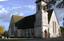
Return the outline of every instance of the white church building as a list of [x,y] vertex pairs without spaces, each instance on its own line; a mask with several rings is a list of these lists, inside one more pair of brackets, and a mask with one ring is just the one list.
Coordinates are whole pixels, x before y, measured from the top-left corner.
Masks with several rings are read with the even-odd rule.
[[[23,17],[16,16],[12,16],[10,23],[9,29],[8,33],[9,31],[9,37],[15,37],[26,38],[30,37],[28,38],[36,38],[34,37],[39,38],[56,38],[61,36],[61,32],[60,25],[57,14],[55,14],[61,12],[59,8],[59,12],[58,10],[56,13],[56,9],[57,11],[58,9],[53,6],[52,7],[54,8],[51,9],[47,6],[50,5],[53,3],[55,3],[54,1],[50,0],[36,0],[36,14],[31,16]],[[57,0],[55,0],[55,1],[56,1]],[[51,2],[52,2],[52,3],[51,4]],[[58,4],[56,4],[56,5],[57,5]]]
[[47,7],[47,1],[49,2],[50,0],[45,1],[46,0],[37,0],[36,3],[37,8],[36,15],[35,30],[35,35],[36,37],[49,38],[49,37],[52,38],[56,38],[61,36],[61,31],[59,23],[55,12],[54,9],[48,10]]

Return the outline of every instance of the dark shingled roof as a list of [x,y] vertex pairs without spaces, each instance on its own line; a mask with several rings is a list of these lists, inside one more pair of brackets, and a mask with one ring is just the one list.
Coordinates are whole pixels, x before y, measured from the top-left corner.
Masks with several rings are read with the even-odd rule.
[[53,10],[49,10],[47,11],[48,13],[48,24],[50,20],[52,15]]
[[19,21],[15,23],[15,26],[19,29],[25,29],[30,28],[34,28],[35,18],[35,16],[36,14],[33,15],[25,17]]

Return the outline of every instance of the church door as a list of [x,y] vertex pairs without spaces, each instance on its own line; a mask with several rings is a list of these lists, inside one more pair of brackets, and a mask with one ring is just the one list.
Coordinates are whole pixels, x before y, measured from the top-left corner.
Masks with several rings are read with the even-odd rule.
[[45,37],[46,38],[48,38],[48,35],[46,30],[44,31]]

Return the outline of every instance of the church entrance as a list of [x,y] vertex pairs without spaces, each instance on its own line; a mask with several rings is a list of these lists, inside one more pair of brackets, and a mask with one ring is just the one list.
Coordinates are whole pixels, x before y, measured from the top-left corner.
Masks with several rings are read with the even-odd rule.
[[46,30],[44,32],[45,38],[48,38],[48,34]]

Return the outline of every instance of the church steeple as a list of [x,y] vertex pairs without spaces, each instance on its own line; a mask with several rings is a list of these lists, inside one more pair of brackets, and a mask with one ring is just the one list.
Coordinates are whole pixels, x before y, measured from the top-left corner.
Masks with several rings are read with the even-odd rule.
[[[37,0],[36,3],[36,18],[35,27],[36,31],[35,29],[36,33],[35,35],[38,37],[44,37],[45,35],[44,36],[44,31],[48,32],[48,14],[46,10],[47,6],[46,7],[47,3],[45,2],[43,1],[45,0]],[[37,28],[37,29],[36,30],[36,28]],[[37,33],[38,32],[40,33]],[[47,35],[47,37],[48,37],[48,36]]]
[[36,0],[35,4],[36,3],[38,3],[42,1],[40,0]]
[[37,0],[36,3],[38,3],[42,1],[48,3],[54,0]]
[[36,3],[36,11],[38,11],[42,9],[45,9],[47,4],[44,0],[37,0]]

